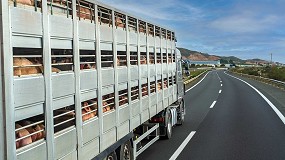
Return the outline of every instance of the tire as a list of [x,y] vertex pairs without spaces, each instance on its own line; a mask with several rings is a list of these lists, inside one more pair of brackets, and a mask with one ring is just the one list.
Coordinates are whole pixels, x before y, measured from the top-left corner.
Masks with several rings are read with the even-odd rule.
[[181,101],[180,105],[179,108],[180,106],[179,111],[179,116],[177,117],[178,119],[177,120],[177,124],[175,124],[179,126],[182,125],[185,120],[185,105],[184,101]]
[[165,125],[166,125],[165,128],[165,136],[162,138],[166,139],[170,139],[172,136],[172,129],[173,129],[171,124],[172,118],[170,111],[169,109],[166,114],[168,114],[167,117],[165,116],[167,119],[167,121]]
[[117,160],[117,155],[115,151],[111,152],[108,156],[103,159],[104,160]]
[[120,147],[117,151],[117,154],[120,159],[121,160],[134,160],[133,147],[132,149],[131,143],[132,142],[128,141],[126,142],[122,145]]

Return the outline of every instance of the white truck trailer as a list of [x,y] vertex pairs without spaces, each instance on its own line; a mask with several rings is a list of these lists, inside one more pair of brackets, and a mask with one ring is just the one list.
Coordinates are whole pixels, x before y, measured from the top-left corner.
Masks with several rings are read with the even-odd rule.
[[[173,31],[93,0],[1,0],[0,19],[1,38],[0,49],[0,70],[1,74],[0,85],[2,91],[0,95],[0,160],[9,159],[37,160],[52,159],[134,159],[161,136],[170,138],[172,133],[172,127],[183,123],[185,112],[184,97],[184,88],[182,80],[181,56],[175,45],[175,35]],[[140,142],[144,139],[148,139],[148,142]]]

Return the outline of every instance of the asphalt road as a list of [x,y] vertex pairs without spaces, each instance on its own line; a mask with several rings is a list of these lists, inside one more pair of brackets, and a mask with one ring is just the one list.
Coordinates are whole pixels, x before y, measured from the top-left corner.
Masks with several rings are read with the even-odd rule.
[[[168,160],[176,154],[179,160],[253,160],[285,160],[285,125],[264,99],[254,90],[244,83],[227,75],[222,71],[213,71],[208,73],[206,77],[195,87],[186,93],[185,97],[187,113],[185,119],[185,123],[181,126],[174,127],[172,139],[168,140],[160,140],[154,144],[139,156],[138,159],[157,160]],[[190,133],[195,135],[190,140],[185,143],[185,147],[179,147]]]

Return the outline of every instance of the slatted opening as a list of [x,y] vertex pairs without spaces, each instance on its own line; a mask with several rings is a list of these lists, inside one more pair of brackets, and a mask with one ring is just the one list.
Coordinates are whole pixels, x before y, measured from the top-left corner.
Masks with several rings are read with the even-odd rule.
[[124,89],[124,90],[119,91],[119,106],[123,106],[128,104],[128,89]]
[[148,84],[146,83],[144,84],[142,84],[141,87],[142,93],[142,97],[144,97],[148,96]]
[[160,27],[155,26],[155,34],[158,38],[159,37],[161,36],[161,32]]
[[130,64],[133,65],[138,65],[138,56],[137,52],[132,52],[131,50],[130,55]]
[[54,127],[54,133],[58,132],[65,129],[75,125],[75,109],[74,105],[69,106],[65,107],[64,107],[53,111]]
[[89,20],[94,23],[95,21],[95,12],[94,5],[92,3],[80,0],[77,0],[76,3],[76,7],[77,17],[79,17],[79,20]]
[[147,53],[145,52],[140,52],[140,63],[143,65],[147,64],[148,60],[147,59]]
[[138,65],[138,53],[137,52],[133,52],[131,51],[130,53],[130,57],[131,65]]
[[127,55],[126,51],[118,51],[117,54],[117,66],[127,66]]
[[158,92],[162,90],[162,80],[161,79],[157,81],[157,88]]
[[154,25],[150,24],[148,24],[148,35],[154,37]]
[[146,33],[146,22],[142,21],[139,21],[139,32],[144,33]]
[[109,9],[99,6],[98,7],[98,15],[99,23],[102,24],[106,24],[110,26],[112,26],[112,11]]
[[161,53],[156,53],[157,63],[160,64],[161,64],[162,60]]
[[108,51],[102,50],[101,53],[101,65],[103,68],[106,67],[113,67],[114,65],[114,60],[113,51]]
[[43,74],[43,64],[42,49],[28,48],[15,48],[14,46],[13,51],[13,71],[14,76],[18,76],[19,77],[29,75],[39,75]]
[[130,31],[138,32],[137,31],[137,19],[132,17],[128,16],[128,26]]
[[168,56],[168,62],[169,64],[172,63],[173,59],[172,61],[172,55],[169,51]]
[[172,86],[173,85],[172,81],[173,83],[172,77],[173,79],[172,75],[170,78],[169,76],[169,86]]
[[51,49],[51,52],[52,72],[59,72],[68,71],[72,71],[74,70],[73,61],[73,51],[70,49]]
[[166,30],[162,28],[161,30],[161,34],[162,38],[166,39]]
[[176,82],[176,76],[173,76],[173,83],[175,86]]
[[167,39],[170,40],[171,40],[171,31],[167,31]]
[[48,9],[51,14],[52,15],[56,14],[57,15],[62,15],[67,17],[68,18],[72,18],[72,0],[47,0]]
[[153,81],[151,82],[150,83],[150,92],[151,94],[156,92],[156,83],[157,82]]
[[112,93],[102,96],[103,104],[102,103],[103,109],[103,113],[108,112],[115,110],[115,98],[114,93]]
[[176,61],[176,57],[174,52],[172,55],[172,59],[175,64]]
[[164,79],[163,83],[164,81],[163,85],[164,83],[163,87],[165,88],[168,88],[168,82],[167,78],[164,78]]
[[126,26],[126,16],[125,15],[118,12],[115,12],[115,26],[117,27],[124,28],[125,30]]
[[138,99],[139,99],[139,86],[135,86],[131,88],[131,100],[134,101]]
[[8,1],[10,6],[12,6],[22,8],[29,9],[37,11],[40,11],[41,9],[42,3],[41,5],[42,1],[40,0],[10,0]]
[[79,51],[80,55],[80,69],[83,70],[88,70],[92,69],[93,70],[97,68],[96,65],[96,54],[95,50],[81,50]]
[[149,52],[149,63],[151,64],[155,64],[155,56],[154,52]]
[[175,41],[175,34],[176,33],[172,32],[172,41]]
[[163,53],[163,63],[167,63],[167,54],[165,53]]
[[15,134],[16,142],[15,140],[16,145],[16,149],[18,149],[25,146],[33,143],[39,140],[45,139],[45,126],[44,115],[41,114],[36,116],[19,121],[18,120],[15,124]]
[[88,101],[81,102],[82,116],[82,120],[83,122],[93,118],[98,117],[98,103],[97,98],[93,98],[95,99],[86,100]]

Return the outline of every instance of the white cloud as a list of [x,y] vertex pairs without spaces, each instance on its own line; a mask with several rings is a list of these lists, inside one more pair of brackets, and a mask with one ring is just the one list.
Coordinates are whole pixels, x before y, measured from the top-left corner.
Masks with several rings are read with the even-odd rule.
[[215,28],[226,32],[237,33],[258,33],[271,28],[272,27],[278,22],[280,18],[278,16],[274,15],[264,15],[260,16],[258,13],[247,11],[242,11],[244,12],[233,14],[235,15],[230,15],[226,17],[222,17],[211,22],[210,25]]
[[182,21],[186,22],[190,20],[194,20],[199,18],[199,17],[203,16],[202,11],[198,8],[193,7],[193,6],[188,3],[177,2],[176,0],[171,0],[157,1],[147,0],[142,2],[140,1],[135,1],[115,0],[117,1],[111,0],[101,0],[101,1],[124,11],[126,11],[139,17],[145,18],[153,20],[170,21]]
[[260,13],[260,10],[256,10],[249,8],[245,9],[241,8],[237,8],[232,11],[230,11],[229,15],[225,15],[223,18],[222,16],[217,19],[212,21],[210,24],[212,27],[223,31],[235,33],[257,33],[262,32],[273,27],[280,19],[282,18],[275,14],[264,14]]

